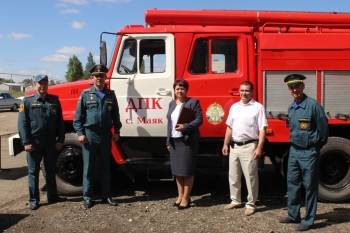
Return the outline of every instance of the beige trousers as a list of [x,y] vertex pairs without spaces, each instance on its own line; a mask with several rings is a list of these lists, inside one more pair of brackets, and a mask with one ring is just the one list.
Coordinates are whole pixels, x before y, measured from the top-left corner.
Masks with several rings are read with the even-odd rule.
[[242,204],[241,197],[241,182],[242,172],[243,172],[245,179],[248,192],[246,208],[251,208],[256,209],[256,203],[258,196],[259,183],[258,174],[258,160],[253,160],[253,153],[257,146],[258,142],[255,142],[240,146],[235,145],[233,149],[230,147],[229,164],[229,177],[230,193],[230,197],[232,201],[231,204]]

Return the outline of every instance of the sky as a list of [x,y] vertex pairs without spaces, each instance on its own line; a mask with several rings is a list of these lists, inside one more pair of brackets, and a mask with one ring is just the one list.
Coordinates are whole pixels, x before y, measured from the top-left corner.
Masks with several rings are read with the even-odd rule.
[[[99,64],[99,44],[101,32],[116,32],[128,24],[145,24],[144,19],[145,10],[150,9],[198,10],[207,9],[234,10],[263,10],[286,11],[348,12],[350,12],[350,0],[344,0],[0,0],[0,78],[12,79],[16,82],[32,77],[37,74],[46,74],[51,79],[64,82],[69,58],[76,55],[82,63],[84,70],[90,51],[94,57],[95,62]],[[115,39],[110,37],[111,41],[107,41],[108,49],[112,48]]]

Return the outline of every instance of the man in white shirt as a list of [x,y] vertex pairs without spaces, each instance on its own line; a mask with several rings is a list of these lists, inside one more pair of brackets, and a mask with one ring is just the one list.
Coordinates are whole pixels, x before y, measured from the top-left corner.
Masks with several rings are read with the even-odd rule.
[[226,122],[227,126],[224,143],[222,150],[224,156],[228,156],[228,145],[230,145],[229,166],[229,179],[231,203],[225,206],[226,210],[235,208],[239,208],[243,206],[241,199],[241,177],[243,172],[246,181],[248,192],[245,214],[247,216],[254,214],[256,209],[255,203],[258,197],[258,188],[259,184],[258,177],[258,160],[263,154],[263,147],[265,139],[267,125],[267,121],[264,107],[259,103],[252,99],[253,91],[253,83],[246,81],[240,84],[240,94],[241,100],[231,106],[228,117]]

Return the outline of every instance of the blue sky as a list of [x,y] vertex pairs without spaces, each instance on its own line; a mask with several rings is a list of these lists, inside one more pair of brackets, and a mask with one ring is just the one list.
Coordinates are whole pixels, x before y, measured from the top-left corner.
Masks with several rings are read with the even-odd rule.
[[[98,64],[99,61],[99,43],[100,33],[104,31],[111,32],[116,32],[127,24],[144,24],[144,14],[147,9],[187,9],[191,10],[212,9],[247,10],[273,10],[296,11],[350,12],[350,0],[345,0],[0,0],[0,78],[10,78],[10,75],[1,73],[7,73],[28,75],[47,74],[51,79],[64,81],[69,57],[76,55],[82,63],[84,69],[90,51]],[[16,82],[31,76],[11,75]]]

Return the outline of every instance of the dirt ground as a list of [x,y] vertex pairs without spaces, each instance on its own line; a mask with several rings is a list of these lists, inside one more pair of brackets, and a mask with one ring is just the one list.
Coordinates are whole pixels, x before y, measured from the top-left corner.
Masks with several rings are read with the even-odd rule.
[[[28,210],[27,166],[24,152],[15,157],[8,156],[8,136],[2,136],[1,141],[1,168],[10,170],[0,170],[0,232],[264,232],[273,233],[294,231],[296,224],[279,224],[278,219],[286,216],[286,184],[284,178],[275,172],[271,164],[266,164],[265,169],[259,171],[260,183],[258,207],[256,214],[248,217],[244,216],[244,208],[232,210],[224,210],[224,206],[230,202],[227,175],[227,171],[210,175],[206,172],[199,170],[196,175],[192,195],[191,209],[179,210],[172,206],[177,194],[175,182],[148,182],[146,169],[138,169],[135,183],[131,182],[122,168],[113,171],[112,184],[112,194],[119,204],[116,208],[103,204],[97,193],[95,204],[90,210],[82,210],[82,196],[69,197],[66,202],[49,205],[46,203],[45,182],[42,176],[40,180],[41,196],[42,203],[37,211]],[[350,210],[349,203],[318,203],[318,210],[315,224],[309,232],[350,232]],[[0,131],[16,131],[17,117],[17,112],[0,110]],[[163,169],[158,175],[168,175]],[[246,191],[244,186],[242,197],[246,197]]]

